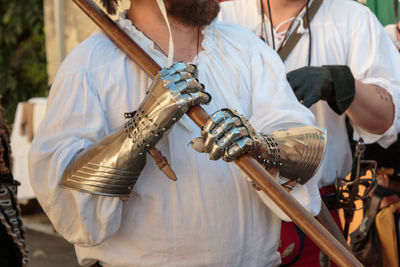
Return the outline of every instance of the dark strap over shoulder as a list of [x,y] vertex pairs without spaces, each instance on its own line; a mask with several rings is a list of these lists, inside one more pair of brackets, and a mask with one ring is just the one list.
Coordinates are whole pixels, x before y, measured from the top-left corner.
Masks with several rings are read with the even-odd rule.
[[[278,51],[278,53],[282,60],[284,62],[293,50],[294,48],[297,44],[302,36],[302,34],[298,33],[298,30],[300,26],[300,23],[295,29],[286,42]],[[314,0],[311,5],[309,9],[308,17],[305,15],[303,15],[303,25],[305,29],[308,29],[310,23],[319,9],[323,1],[324,0]],[[310,22],[308,19],[309,18]]]

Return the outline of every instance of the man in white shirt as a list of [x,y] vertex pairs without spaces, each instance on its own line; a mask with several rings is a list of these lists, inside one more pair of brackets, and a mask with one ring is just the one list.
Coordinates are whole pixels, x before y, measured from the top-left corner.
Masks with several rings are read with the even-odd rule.
[[[29,157],[31,181],[36,196],[58,232],[75,246],[80,265],[100,264],[106,266],[275,266],[281,262],[277,250],[281,218],[286,217],[264,194],[260,200],[252,187],[234,165],[221,161],[209,161],[221,157],[229,161],[247,151],[262,162],[275,165],[286,178],[276,177],[283,182],[300,172],[302,167],[314,163],[313,169],[304,179],[309,179],[318,166],[318,159],[313,162],[300,153],[309,153],[307,137],[297,140],[287,128],[314,124],[314,118],[310,111],[298,103],[286,79],[284,68],[277,55],[253,34],[236,26],[213,22],[219,10],[218,0],[167,0],[163,1],[131,0],[131,9],[121,14],[117,23],[126,32],[161,66],[169,66],[168,60],[190,62],[197,65],[197,72],[191,64],[177,63],[159,73],[153,83],[139,67],[128,59],[103,33],[95,33],[75,49],[65,60],[59,70],[50,93],[48,111],[34,140]],[[156,144],[167,158],[178,178],[176,182],[168,181],[145,151]],[[223,108],[228,108],[215,113],[201,132],[201,139],[195,125],[184,113],[191,106],[210,102],[205,108],[210,114]],[[320,201],[318,190],[297,184],[291,192],[314,216]],[[324,142],[324,132],[314,127],[308,127],[314,142],[312,147],[317,159],[322,157]],[[284,147],[291,143],[297,151],[290,151],[299,157],[287,157]],[[194,138],[197,149],[211,154],[199,154],[188,145]],[[118,1],[104,1],[111,13]],[[117,196],[131,195],[125,203]],[[172,33],[173,47],[169,41],[169,24]],[[163,18],[164,7],[169,15]],[[286,139],[291,137],[291,142],[282,142]],[[264,138],[261,133],[271,134]]]
[[[314,113],[318,126],[326,128],[328,133],[327,150],[323,163],[315,178],[322,193],[334,198],[332,185],[337,177],[345,177],[350,171],[352,159],[345,123],[345,114],[349,117],[354,129],[354,141],[362,137],[367,144],[377,142],[386,148],[396,140],[400,125],[399,115],[400,59],[394,47],[374,15],[365,7],[353,1],[343,0],[324,0],[312,19],[308,29],[306,21],[311,15],[313,7],[318,0],[235,0],[221,3],[220,20],[241,25],[252,31],[277,51],[283,50],[294,33],[299,34],[300,38],[288,55],[284,62],[288,72],[288,78],[298,99]],[[301,258],[295,263],[299,266],[315,266],[318,262],[317,247],[309,253],[307,243],[303,249],[303,253],[314,256]],[[287,249],[284,253],[284,263],[294,261],[297,255],[291,251],[300,253],[300,246],[293,249]],[[295,241],[282,236],[282,252]],[[307,237],[304,242],[309,243]]]

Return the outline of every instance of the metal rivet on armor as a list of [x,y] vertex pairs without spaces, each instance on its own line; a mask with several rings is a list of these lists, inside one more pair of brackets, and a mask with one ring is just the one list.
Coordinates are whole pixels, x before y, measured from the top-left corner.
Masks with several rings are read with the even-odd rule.
[[164,128],[162,128],[163,131],[167,131],[166,130],[165,126]]
[[176,121],[178,119],[174,118],[173,117],[173,121]]
[[143,154],[144,153],[140,152],[139,155],[142,156]]

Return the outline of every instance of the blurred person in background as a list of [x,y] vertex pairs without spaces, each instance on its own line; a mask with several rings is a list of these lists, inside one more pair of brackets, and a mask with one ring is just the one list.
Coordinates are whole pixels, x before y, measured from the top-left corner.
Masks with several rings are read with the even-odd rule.
[[[384,147],[377,143],[365,145],[364,160],[374,160],[377,164],[377,169],[376,176],[378,184],[368,197],[364,202],[364,216],[363,221],[360,225],[351,235],[351,242],[354,251],[359,254],[366,266],[399,266],[400,250],[399,244],[400,230],[399,226],[400,218],[400,140],[398,135],[397,141],[388,147]],[[393,0],[393,5],[395,24],[389,24],[385,26],[385,30],[398,50],[400,50],[400,24],[398,21],[398,0]],[[349,127],[349,134],[351,137],[353,128]],[[398,51],[394,51],[394,57],[397,57]],[[375,255],[381,255],[377,258]]]
[[[221,2],[220,20],[240,25],[252,31],[271,47],[278,52],[286,67],[288,79],[299,101],[314,113],[318,126],[326,128],[328,133],[326,154],[322,165],[313,182],[319,187],[322,196],[336,222],[340,227],[334,182],[339,177],[346,177],[352,167],[352,155],[344,118],[349,117],[354,130],[353,140],[358,140],[361,136],[366,143],[376,143],[386,148],[396,141],[400,127],[399,104],[400,78],[400,58],[395,48],[373,13],[366,7],[354,1],[341,0],[235,0]],[[321,266],[319,248],[292,223],[283,223],[282,227],[280,251],[283,263],[293,266]]]

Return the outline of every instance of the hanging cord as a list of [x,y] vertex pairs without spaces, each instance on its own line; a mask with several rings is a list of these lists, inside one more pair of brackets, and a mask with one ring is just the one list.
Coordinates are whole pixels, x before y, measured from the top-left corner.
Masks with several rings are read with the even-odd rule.
[[[265,26],[265,19],[264,6],[262,0],[260,0],[261,9],[261,13],[262,21],[261,25],[260,38],[269,45],[268,37]],[[265,39],[263,36],[264,33]]]
[[[275,44],[275,40],[273,24],[272,15],[271,11],[270,0],[268,0],[268,10],[270,23],[270,27],[272,39],[273,49],[276,50]],[[264,13],[263,11],[263,15],[264,17]]]
[[[153,40],[137,26],[135,25],[134,25],[146,38],[152,41],[154,41],[153,42],[155,46],[161,53],[167,57],[168,57],[168,53],[163,50],[160,45],[159,45]],[[200,48],[200,31],[201,33],[200,28],[201,27],[197,27],[197,36],[196,53],[196,57],[198,57]]]
[[196,52],[196,56],[197,58],[199,54],[200,38],[200,28],[198,25],[197,30],[197,45]]
[[[309,6],[310,0],[308,0],[305,6],[306,10],[306,16],[308,23],[309,37],[308,66],[312,65],[311,64],[312,39],[312,35],[310,27],[309,8]],[[261,15],[262,19],[261,28],[261,39],[263,39],[270,47],[269,39],[266,31],[265,24],[265,17],[264,6],[262,0],[260,0],[261,8]],[[275,37],[273,25],[272,14],[271,9],[270,0],[267,0],[270,25],[270,29],[272,38],[272,46],[275,51],[276,51],[275,42]],[[293,25],[293,23],[292,23],[289,28],[286,32],[284,39],[286,39]],[[301,9],[299,12],[294,20],[296,20],[299,15],[301,11]],[[265,41],[262,35],[264,34],[265,38]],[[283,43],[281,44],[284,44],[284,40]],[[278,51],[280,50],[279,48]]]
[[309,4],[310,0],[308,0],[306,6],[306,15],[308,27],[309,35],[309,48],[308,63],[308,67],[310,67],[311,63],[312,44],[312,35],[309,14]]

